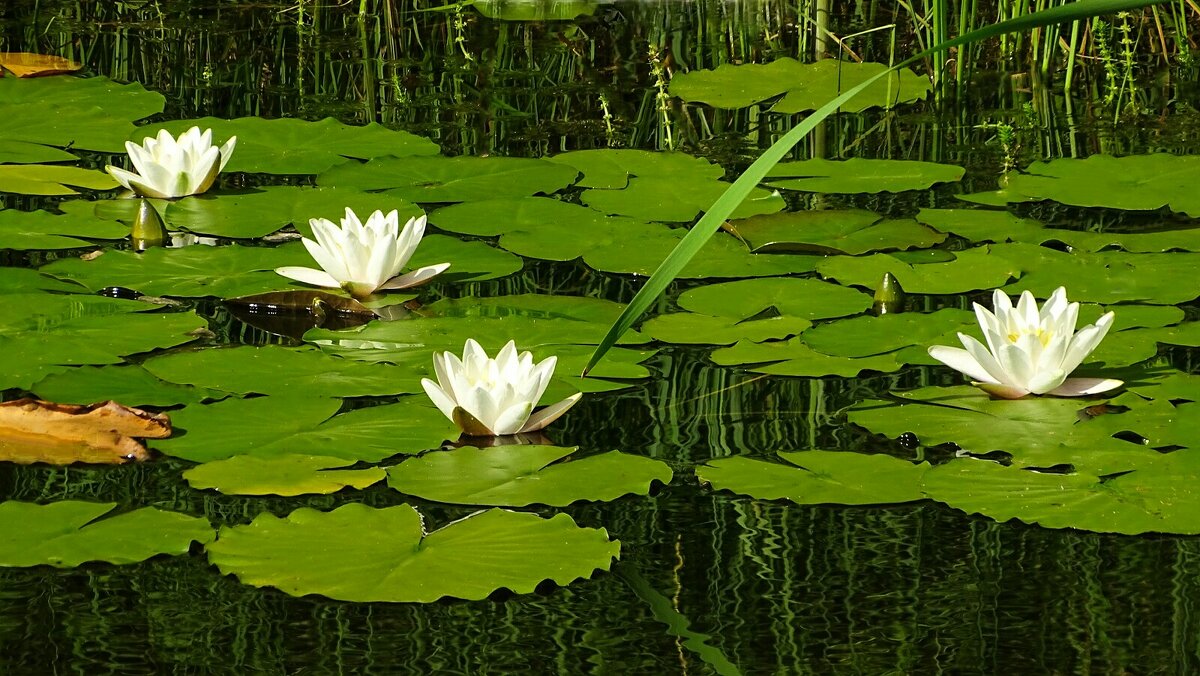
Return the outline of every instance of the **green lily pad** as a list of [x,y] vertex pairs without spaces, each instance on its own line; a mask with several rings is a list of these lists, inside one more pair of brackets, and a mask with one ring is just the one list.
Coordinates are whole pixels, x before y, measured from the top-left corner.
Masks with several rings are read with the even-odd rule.
[[[729,185],[719,180],[725,174],[722,168],[706,160],[679,153],[666,153],[627,149],[602,149],[569,152],[553,156],[550,160],[579,170],[583,175],[577,185],[590,188],[581,195],[582,203],[605,213],[627,216],[646,221],[680,222],[693,220],[723,194]],[[780,211],[784,206],[783,199],[767,191],[756,188],[734,212],[734,218]]]
[[918,161],[852,158],[842,161],[819,159],[778,163],[770,170],[764,182],[774,188],[824,193],[841,193],[845,194],[890,192],[894,193],[912,190],[925,190],[938,183],[955,182],[963,177],[965,169],[959,166]]
[[90,561],[102,561],[118,564],[136,563],[161,554],[178,555],[187,554],[192,542],[210,543],[216,535],[207,519],[148,507],[108,516],[117,504],[67,501],[42,505],[7,500],[0,505],[0,566],[17,567],[48,565],[63,568],[74,567]]
[[858,314],[871,308],[872,297],[854,289],[813,279],[781,278],[764,278],[707,285],[684,292],[678,299],[679,306],[694,312],[732,317],[743,319],[755,316],[771,308],[786,316],[800,317],[811,320]]
[[126,405],[139,407],[148,406],[163,407],[197,403],[207,398],[222,398],[224,393],[165,382],[137,365],[110,365],[106,366],[84,366],[53,374],[39,381],[30,388],[41,399],[63,403],[86,404],[108,400],[114,400]]
[[906,313],[855,317],[822,324],[805,331],[801,338],[810,347],[825,354],[847,357],[863,357],[879,355],[912,346],[928,347],[947,335],[953,337],[959,331],[971,333],[976,332],[977,320],[972,312],[951,308],[944,308],[932,313]]
[[[978,456],[998,450],[1011,455],[1013,465],[1018,467],[1047,468],[1068,465],[1080,472],[1103,476],[1138,468],[1159,458],[1161,454],[1151,448],[1112,437],[1109,424],[1096,422],[1104,417],[1080,421],[1080,411],[1095,402],[1047,397],[1029,397],[1017,400],[994,400],[978,389],[966,386],[925,388],[898,394],[906,403],[898,404],[890,401],[868,400],[853,406],[848,413],[848,421],[892,438],[911,431],[927,446],[953,443]],[[1146,433],[1153,433],[1152,429],[1144,427]]]
[[1056,287],[1068,283],[1071,300],[1109,304],[1124,302],[1173,305],[1190,301],[1200,295],[1200,283],[1196,283],[1193,272],[1200,264],[1200,254],[1188,253],[1154,254],[1138,254],[1115,251],[1092,253],[1066,253],[1032,245],[1015,243],[988,245],[992,257],[1006,259],[1021,272],[1019,279],[1004,287],[1005,292],[1015,295],[1027,290],[1042,298],[1048,297]]
[[102,239],[121,239],[130,235],[128,227],[120,224],[95,220],[90,221],[68,215],[54,215],[44,211],[22,211],[14,209],[1,209],[0,214],[0,249],[25,250],[43,250],[81,248],[91,246],[92,242],[86,241],[83,237]]
[[647,320],[642,327],[642,331],[660,341],[678,344],[698,344],[729,345],[742,340],[757,342],[782,339],[796,335],[812,326],[811,322],[802,318],[782,316],[741,320],[731,317],[716,317],[696,313],[686,312],[660,315]]
[[712,361],[719,365],[745,365],[766,364],[761,366],[754,366],[748,369],[755,372],[776,375],[815,377],[828,376],[853,377],[865,371],[895,372],[904,366],[904,361],[893,354],[885,354],[860,358],[832,356],[814,350],[797,338],[782,341],[758,343],[741,341],[731,347],[714,350],[711,356]]
[[154,447],[166,454],[197,462],[209,462],[241,455],[270,458],[293,454],[304,454],[358,461],[376,462],[398,454],[413,454],[439,447],[445,440],[458,438],[461,432],[423,396],[402,398],[398,403],[360,408],[335,415],[341,406],[341,401],[291,395],[226,400],[212,404],[192,405],[171,413],[173,427],[187,433],[152,442]]
[[1200,532],[1200,498],[1193,489],[1200,478],[1200,451],[1184,450],[1164,456],[1135,471],[1107,480],[1088,474],[1044,474],[972,459],[957,460],[934,468],[925,475],[925,490],[929,497],[966,512],[982,514],[998,521],[1014,519],[1048,528],[1072,528],[1132,535],[1157,532],[1195,535]]
[[1009,172],[1003,182],[1010,201],[1035,200],[1051,200],[1064,204],[1087,207],[1103,207],[1127,210],[1154,210],[1166,207],[1193,217],[1200,217],[1200,198],[1195,189],[1197,175],[1200,171],[1200,156],[1158,153],[1121,157],[1094,155],[1084,159],[1063,158],[1034,163],[1022,172]]
[[713,459],[696,468],[698,478],[714,488],[768,500],[786,499],[799,504],[835,504],[858,505],[903,503],[924,499],[922,480],[930,466],[926,463],[914,463],[887,455],[832,451],[812,450],[797,452],[781,452],[777,455],[788,464],[762,461],[740,456]]
[[357,470],[335,469],[354,464],[353,460],[335,457],[290,454],[266,458],[244,455],[206,463],[183,472],[183,477],[194,489],[212,489],[225,494],[250,495],[278,495],[287,496],[334,493],[347,487],[363,489],[383,479],[387,475],[382,467]]
[[[953,252],[955,257],[953,261],[910,264],[893,255],[883,253],[857,257],[839,256],[827,258],[816,267],[823,277],[835,280],[842,284],[859,286],[875,289],[886,272],[894,275],[905,292],[923,294],[954,294],[1003,286],[1020,275],[1021,267],[1019,262],[1007,256],[994,255],[988,247]],[[1072,300],[1078,299],[1072,285]],[[1070,277],[1059,277],[1059,285],[1066,279]]]
[[0,129],[0,162],[46,162],[75,159],[71,155],[46,146],[71,147],[104,152],[124,152],[124,141],[135,128],[131,122],[162,112],[166,100],[160,93],[147,91],[141,84],[118,84],[105,77],[79,78],[70,76],[31,78],[0,78],[0,116],[5,122]]
[[496,506],[524,506],[534,504],[564,506],[579,501],[610,501],[629,494],[646,495],[654,482],[668,484],[672,476],[671,468],[661,461],[615,451],[576,459],[567,458],[578,448],[530,445],[507,445],[488,448],[464,447],[449,451],[428,453],[388,469],[388,484],[395,490],[427,500],[454,504]]
[[1047,243],[1060,242],[1082,252],[1095,252],[1115,247],[1129,252],[1150,253],[1178,250],[1200,252],[1200,229],[1183,229],[1143,233],[1117,233],[1082,231],[1048,227],[1036,220],[1019,217],[1009,212],[975,209],[921,209],[916,219],[943,232],[955,234],[977,243],[998,243],[1013,242],[1042,245]]
[[945,239],[945,235],[909,219],[882,219],[872,212],[859,210],[841,211],[812,211],[790,212],[749,218],[732,223],[727,228],[744,241],[753,253],[803,253],[823,255],[858,254],[869,252],[934,246]]
[[572,168],[538,159],[494,157],[414,157],[402,159],[381,159],[361,164],[349,164],[332,169],[318,176],[319,185],[347,187],[363,190],[387,190],[388,195],[419,203],[457,202],[552,193],[571,184],[578,173]]
[[252,247],[235,245],[222,247],[191,246],[182,248],[152,248],[142,252],[111,250],[92,260],[74,258],[56,260],[39,269],[55,277],[75,281],[94,291],[111,286],[125,287],[153,296],[197,297],[207,296],[234,297],[277,290],[302,288],[273,272],[276,267],[295,265],[313,265],[312,259],[302,245],[297,242],[277,247]]
[[88,289],[74,283],[57,279],[28,268],[0,267],[0,294],[25,294],[37,291],[49,291],[67,293],[87,293]]
[[605,529],[579,528],[566,513],[544,519],[536,515],[495,509],[480,512],[427,533],[420,514],[408,504],[378,510],[361,504],[347,504],[327,514],[303,507],[282,518],[263,512],[250,525],[221,528],[218,541],[207,546],[210,561],[224,573],[236,575],[244,584],[275,587],[294,596],[314,594],[345,601],[432,602],[447,596],[477,601],[504,587],[518,594],[531,592],[545,579],[562,586],[607,568],[619,553],[620,543],[609,539]]
[[54,196],[79,194],[70,186],[94,190],[112,190],[120,185],[105,172],[69,166],[38,164],[22,164],[20,165],[0,165],[0,193],[12,193],[30,195],[43,195]]
[[27,389],[50,374],[62,371],[61,366],[120,363],[123,357],[155,349],[183,344],[193,339],[191,332],[207,326],[206,321],[192,313],[149,313],[144,311],[155,308],[144,303],[92,296],[36,294],[0,294],[0,355],[0,387]]
[[[783,100],[774,105],[773,112],[795,113],[816,109],[840,93],[855,86],[888,69],[888,65],[877,63],[852,63],[828,59],[805,65],[791,58],[781,58],[766,64],[724,64],[713,70],[699,70],[675,75],[671,80],[670,93],[687,101],[703,102],[718,108],[742,108],[787,93]],[[888,107],[925,98],[931,88],[928,79],[917,75],[907,68],[882,79],[844,104],[841,110],[848,112],[859,112],[872,107]]]
[[[685,231],[618,217],[608,217],[585,207],[546,198],[510,198],[459,204],[437,210],[430,215],[430,222],[444,230],[478,236],[500,236],[499,246],[526,257],[563,261],[582,257],[588,266],[607,272],[649,275],[685,235]],[[717,234],[682,272],[680,278],[741,277],[767,276],[812,271],[820,258],[812,256],[755,255],[748,253],[742,243],[725,234]]]
[[388,129],[375,123],[362,126],[346,125],[329,117],[315,122],[292,118],[267,119],[256,117],[246,117],[229,120],[208,117],[155,124],[139,128],[129,139],[139,143],[164,128],[177,135],[194,126],[213,130],[213,143],[219,145],[235,134],[239,140],[225,171],[289,175],[319,174],[339,165],[354,164],[353,160],[386,157],[409,157],[438,155],[439,147],[431,141],[406,132]]
[[313,348],[290,348],[268,345],[263,347],[241,346],[175,352],[150,359],[143,363],[144,368],[164,381],[242,394],[285,394],[299,390],[312,397],[386,396],[420,391],[419,382],[412,378],[411,370],[388,364],[369,364],[333,356]]

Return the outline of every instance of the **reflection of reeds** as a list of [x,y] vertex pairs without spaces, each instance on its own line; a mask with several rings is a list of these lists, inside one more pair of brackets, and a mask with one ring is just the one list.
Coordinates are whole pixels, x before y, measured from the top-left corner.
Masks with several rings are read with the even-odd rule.
[[[1031,8],[1012,0],[915,0],[898,3],[892,12],[872,3],[854,10],[850,3],[829,3],[826,40],[816,39],[823,2],[771,0],[630,3],[599,6],[596,16],[573,22],[510,22],[483,18],[471,9],[413,12],[428,3],[384,0],[333,3],[298,0],[178,15],[160,3],[66,3],[44,8],[35,3],[0,10],[10,28],[0,35],[0,49],[52,52],[83,61],[92,72],[144,83],[169,95],[168,116],[333,116],[360,124],[373,120],[433,137],[450,153],[536,155],[587,147],[679,147],[720,156],[720,146],[769,143],[771,120],[758,108],[717,112],[660,95],[674,72],[790,56],[809,59],[819,47],[833,57],[894,62],[922,47],[998,20],[1061,4],[1066,0],[1038,0]],[[1198,74],[1191,37],[1200,21],[1200,7],[1188,0],[1057,30],[1045,29],[961,49],[925,64],[939,98],[977,109],[1003,109],[1028,100],[1053,102],[1064,85],[1076,95],[1065,100],[1087,119],[1159,110],[1179,94],[1175,84]]]

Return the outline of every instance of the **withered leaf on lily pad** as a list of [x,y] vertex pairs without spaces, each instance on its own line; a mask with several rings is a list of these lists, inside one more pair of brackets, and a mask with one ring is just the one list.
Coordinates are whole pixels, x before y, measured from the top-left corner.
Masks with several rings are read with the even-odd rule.
[[299,338],[309,329],[316,328],[339,330],[361,325],[377,317],[376,313],[355,299],[315,290],[295,290],[263,293],[232,298],[225,301],[238,319],[254,327],[276,334]]
[[27,398],[0,404],[0,460],[26,464],[40,462],[62,465],[78,462],[109,464],[146,460],[149,456],[147,449],[134,438],[164,438],[171,434],[170,422],[166,414],[154,414],[110,401],[85,406],[54,403]]
[[80,70],[80,65],[63,57],[25,52],[0,52],[0,70],[8,71],[19,77],[33,77],[43,75],[51,75],[69,73]]

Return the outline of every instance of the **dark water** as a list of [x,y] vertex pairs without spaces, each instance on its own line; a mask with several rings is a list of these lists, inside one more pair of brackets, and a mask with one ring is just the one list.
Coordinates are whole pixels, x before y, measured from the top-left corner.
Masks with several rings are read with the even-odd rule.
[[[245,586],[209,567],[201,553],[132,565],[0,570],[0,674],[285,673],[291,674],[716,673],[733,664],[746,674],[887,674],[1194,673],[1200,669],[1200,542],[1193,538],[1109,536],[996,523],[930,504],[889,508],[804,507],[717,494],[696,484],[692,467],[710,457],[814,448],[907,450],[847,425],[838,410],[866,396],[931,382],[923,369],[859,380],[766,378],[708,364],[705,350],[666,348],[650,363],[656,378],[622,392],[588,396],[553,432],[554,441],[596,450],[619,449],[664,459],[677,470],[674,483],[652,496],[565,509],[583,525],[604,526],[623,543],[622,558],[607,575],[530,595],[416,605],[343,603]],[[576,22],[505,23],[473,14],[414,13],[409,3],[373,3],[360,21],[357,4],[50,2],[9,0],[0,10],[0,49],[72,53],[93,73],[141,82],[168,95],[168,116],[335,116],[348,122],[377,121],[435,138],[447,153],[538,155],[589,147],[679,148],[718,159],[736,170],[790,123],[780,116],[656,107],[648,44],[683,68],[795,53],[803,46],[794,9],[783,2],[618,3]],[[1007,153],[1017,162],[1075,154],[1196,148],[1195,82],[1177,78],[1145,93],[1146,109],[1115,125],[1099,104],[1081,98],[1069,116],[1055,91],[1022,91],[1018,77],[983,72],[958,100],[836,119],[796,153],[949,161],[969,167],[966,189],[992,189],[1007,152],[994,141],[996,121],[1013,124],[1019,145]],[[192,490],[178,478],[184,463],[167,459],[143,466],[108,468],[0,467],[0,499],[105,500],[205,514],[216,525],[244,523],[265,510],[282,515],[303,504],[325,510],[350,500],[385,506],[403,500],[387,488],[311,499],[236,498]],[[629,299],[636,284],[574,266],[537,263],[515,280],[433,291],[456,295],[541,291]],[[946,191],[899,197],[829,198],[895,215],[949,202]],[[434,526],[462,515],[454,509],[422,504]],[[253,335],[217,316],[214,328],[234,341]],[[835,17],[852,33],[864,13],[835,7]],[[1039,217],[1079,225],[1079,210]],[[1176,350],[1164,357],[1187,369],[1192,356]],[[1113,213],[1090,216],[1128,226]]]

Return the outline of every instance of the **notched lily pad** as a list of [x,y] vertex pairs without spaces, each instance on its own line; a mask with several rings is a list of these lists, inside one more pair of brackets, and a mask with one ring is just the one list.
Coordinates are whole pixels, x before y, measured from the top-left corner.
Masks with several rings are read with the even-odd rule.
[[272,457],[261,457],[242,455],[203,464],[183,472],[183,477],[194,489],[212,489],[224,494],[293,496],[308,494],[329,494],[348,487],[363,489],[385,478],[385,470],[381,468],[354,470],[338,469],[355,463],[345,458],[292,454]]
[[[877,63],[851,63],[830,58],[805,65],[792,58],[781,58],[766,64],[724,64],[713,70],[699,70],[675,75],[671,80],[670,93],[687,101],[698,101],[720,108],[739,108],[763,102],[786,92],[784,99],[774,105],[773,111],[779,113],[795,113],[816,109],[837,95],[888,69],[888,65]],[[907,68],[884,77],[848,101],[840,110],[848,112],[859,112],[871,107],[887,107],[924,98],[931,88],[928,78],[917,75]]]
[[203,518],[146,507],[129,512],[107,516],[117,504],[67,501],[41,505],[23,502],[9,501],[0,504],[0,566],[23,567],[42,565],[69,568],[91,561],[103,561],[116,564],[136,563],[160,554],[178,555],[187,554],[193,541],[203,544],[214,540],[215,533],[210,523]]
[[81,188],[104,191],[116,188],[119,184],[105,172],[69,166],[38,164],[17,164],[15,165],[0,165],[0,193],[11,193],[31,195],[58,196],[79,194],[73,188]]
[[776,463],[739,456],[713,459],[696,468],[698,478],[718,490],[726,490],[760,499],[786,499],[799,504],[835,504],[858,505],[903,503],[924,499],[922,480],[929,467],[927,463],[916,463],[886,455],[835,451],[813,450],[809,451],[777,453],[787,464]]
[[534,514],[492,509],[475,514],[426,533],[421,515],[409,505],[375,509],[355,502],[326,513],[302,507],[283,519],[264,512],[248,525],[222,528],[218,540],[207,546],[210,561],[224,573],[236,575],[243,583],[255,586],[273,586],[293,596],[316,594],[339,600],[359,602],[432,602],[447,596],[477,601],[504,587],[518,594],[529,593],[545,579],[562,586],[607,568],[619,553],[620,543],[609,539],[605,529],[580,528],[566,513],[544,519]]
[[532,445],[507,445],[489,448],[463,447],[454,450],[428,453],[388,469],[388,485],[400,492],[433,501],[466,505],[521,506],[536,504],[564,506],[580,500],[609,501],[628,494],[647,494],[654,482],[668,484],[672,476],[671,468],[661,461],[615,451],[574,459],[568,458],[578,448]]
[[965,169],[959,166],[918,161],[853,158],[840,161],[820,159],[778,163],[768,173],[764,182],[774,188],[826,193],[841,193],[848,194],[863,193],[898,192],[927,189],[938,183],[955,182],[963,177]]
[[727,230],[744,240],[753,253],[795,253],[825,255],[853,254],[934,246],[945,239],[945,235],[911,219],[882,219],[869,211],[849,210],[845,211],[812,211],[790,212],[755,217],[730,223]]

